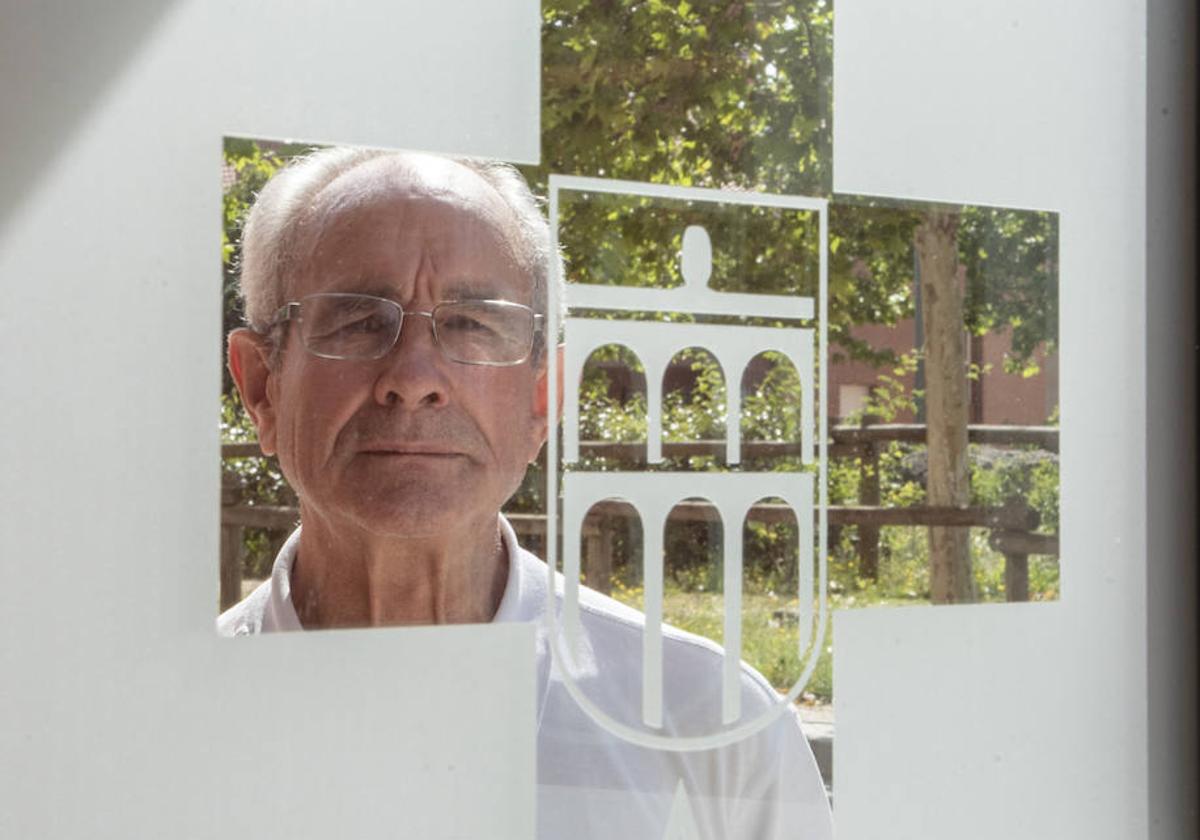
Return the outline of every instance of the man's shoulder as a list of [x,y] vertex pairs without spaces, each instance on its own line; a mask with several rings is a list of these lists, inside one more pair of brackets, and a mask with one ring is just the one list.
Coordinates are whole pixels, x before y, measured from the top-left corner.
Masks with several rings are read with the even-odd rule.
[[218,617],[216,626],[218,635],[228,637],[256,634],[262,632],[263,620],[271,592],[271,579],[265,580],[241,601],[224,612]]

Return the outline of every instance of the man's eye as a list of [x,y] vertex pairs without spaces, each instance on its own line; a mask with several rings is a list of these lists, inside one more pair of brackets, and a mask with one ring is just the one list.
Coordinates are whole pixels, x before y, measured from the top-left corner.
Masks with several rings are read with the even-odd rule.
[[380,318],[377,314],[359,314],[359,316],[348,316],[331,325],[330,332],[339,332],[343,335],[359,335],[382,331],[389,328],[384,318]]
[[388,330],[386,319],[374,314],[351,315],[323,322],[314,332],[318,335],[326,338],[376,334]]
[[348,322],[340,329],[341,332],[351,334],[363,334],[380,332],[386,328],[385,320],[376,315],[361,317]]
[[446,319],[443,323],[443,328],[452,331],[465,333],[478,332],[491,332],[492,328],[489,324],[479,319],[463,315],[455,315]]

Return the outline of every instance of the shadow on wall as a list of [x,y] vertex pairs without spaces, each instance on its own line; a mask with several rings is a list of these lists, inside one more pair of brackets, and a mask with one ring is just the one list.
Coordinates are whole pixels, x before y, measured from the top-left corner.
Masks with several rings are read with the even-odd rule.
[[105,89],[137,55],[156,25],[175,4],[158,0],[122,0],[92,4],[60,0],[48,0],[44,2],[5,4],[0,32],[0,114],[4,115],[4,152],[0,169],[0,230],[52,163],[103,98]]

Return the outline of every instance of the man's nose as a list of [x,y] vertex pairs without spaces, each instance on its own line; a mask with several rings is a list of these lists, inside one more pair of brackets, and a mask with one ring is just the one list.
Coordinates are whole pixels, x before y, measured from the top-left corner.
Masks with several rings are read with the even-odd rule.
[[382,361],[383,367],[375,383],[375,398],[380,404],[391,405],[397,401],[409,407],[426,406],[434,407],[446,404],[448,400],[448,383],[445,372],[449,363],[436,344],[431,313],[419,311],[405,311],[400,332],[395,345]]

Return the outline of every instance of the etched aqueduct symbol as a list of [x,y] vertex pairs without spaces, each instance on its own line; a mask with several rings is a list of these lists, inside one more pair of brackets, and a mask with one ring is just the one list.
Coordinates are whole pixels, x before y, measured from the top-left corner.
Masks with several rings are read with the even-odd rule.
[[[562,570],[565,580],[562,647],[556,647],[556,655],[571,656],[579,641],[580,535],[587,512],[597,501],[618,498],[634,506],[643,524],[645,626],[642,649],[642,729],[616,722],[590,703],[565,674],[569,690],[598,723],[618,735],[646,746],[670,749],[701,749],[732,742],[766,725],[804,687],[821,646],[827,609],[825,594],[825,412],[813,397],[824,399],[826,252],[827,202],[819,199],[554,176],[550,180],[550,215],[557,248],[559,192],[569,190],[777,208],[813,214],[820,224],[820,287],[818,297],[730,293],[711,290],[712,244],[704,228],[692,225],[684,231],[680,256],[684,285],[676,290],[572,284],[567,298],[571,309],[602,313],[602,317],[567,316],[564,321],[562,496]],[[579,468],[579,385],[585,363],[597,348],[615,344],[626,346],[644,365],[647,384],[647,463],[662,463],[662,380],[668,364],[681,350],[700,347],[710,352],[731,379],[764,351],[775,351],[789,358],[800,376],[803,393],[800,416],[802,463],[810,468],[802,472],[589,472]],[[663,534],[668,514],[678,503],[699,496],[714,504],[724,524],[724,661],[721,698],[722,728],[704,736],[669,738],[655,731],[663,725]],[[743,522],[751,507],[764,497],[780,497],[795,511],[798,529],[801,676],[779,709],[756,720],[743,720],[740,697],[742,549],[740,529],[727,526]],[[629,320],[619,315],[632,312],[659,312],[785,319],[805,326],[770,327],[723,323]],[[740,464],[741,389],[727,386],[726,464]],[[551,444],[547,486],[556,487],[558,464]],[[550,533],[548,543],[550,568],[557,567],[556,541]],[[547,493],[549,520],[554,521],[555,492]],[[555,382],[555,355],[551,353],[551,382]]]

